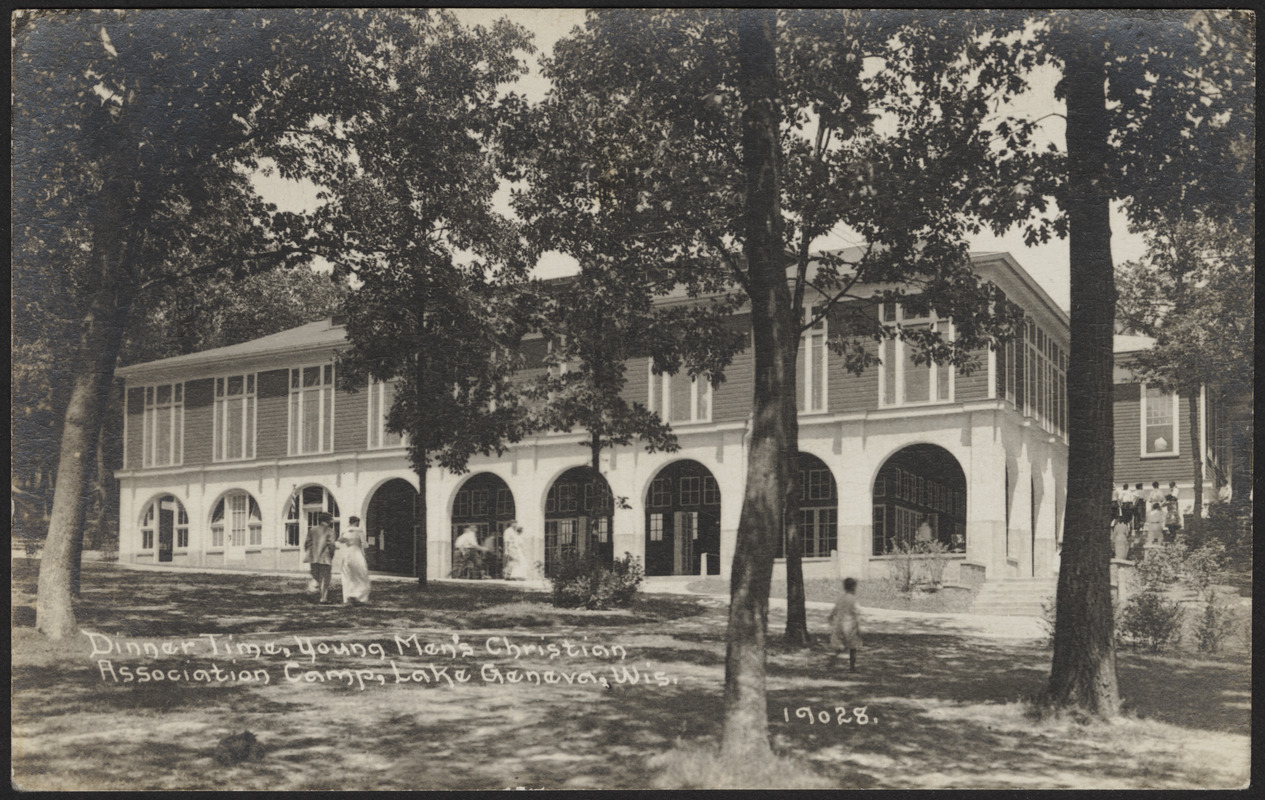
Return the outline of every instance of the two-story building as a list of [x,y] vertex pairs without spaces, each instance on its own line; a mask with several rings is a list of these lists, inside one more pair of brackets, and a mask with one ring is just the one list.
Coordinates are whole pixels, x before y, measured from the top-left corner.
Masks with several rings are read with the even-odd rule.
[[[125,453],[120,479],[120,559],[131,562],[301,570],[301,537],[318,512],[328,511],[340,527],[353,514],[366,522],[372,568],[401,574],[448,575],[454,535],[468,524],[493,537],[516,518],[546,569],[566,550],[589,546],[642,558],[649,575],[729,573],[745,480],[753,374],[751,348],[735,357],[719,387],[681,375],[655,375],[647,358],[629,365],[626,393],[669,420],[679,439],[679,452],[649,454],[635,445],[602,453],[603,487],[589,480],[584,433],[544,434],[515,444],[502,457],[474,457],[462,476],[435,469],[427,477],[425,553],[421,551],[413,524],[418,487],[401,438],[383,428],[393,385],[373,383],[352,394],[336,389],[333,358],[346,339],[336,320],[324,320],[238,345],[122,368],[126,394]],[[964,563],[988,577],[1052,575],[1065,493],[1068,318],[1008,253],[974,254],[977,273],[998,286],[1027,316],[1022,337],[998,350],[980,350],[971,372],[916,361],[903,341],[866,342],[883,364],[854,377],[826,345],[835,317],[804,333],[798,370],[800,515],[806,577],[884,575],[893,541],[911,540],[923,527],[952,550],[946,578],[955,579]],[[885,321],[953,332],[952,320],[910,317],[899,304],[877,308]],[[543,355],[545,342],[530,338],[522,344],[528,362]],[[750,327],[741,312],[732,324]],[[780,547],[776,573],[785,571]]]
[[1215,501],[1230,484],[1234,464],[1230,454],[1231,419],[1215,388],[1204,386],[1194,399],[1196,421],[1192,426],[1191,409],[1192,398],[1139,381],[1131,367],[1131,358],[1155,345],[1150,336],[1115,335],[1114,343],[1113,410],[1115,434],[1114,486],[1119,487],[1126,482],[1131,488],[1140,482],[1147,491],[1155,481],[1166,491],[1171,481],[1177,484],[1179,504],[1183,514],[1191,514],[1194,494],[1194,453],[1202,453],[1203,499],[1205,505]]

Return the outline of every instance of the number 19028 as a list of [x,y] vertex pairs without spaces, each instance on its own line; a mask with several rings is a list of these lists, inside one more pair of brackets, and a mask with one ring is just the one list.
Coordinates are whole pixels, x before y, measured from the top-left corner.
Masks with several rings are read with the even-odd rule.
[[784,720],[788,723],[792,722],[792,713],[795,720],[803,721],[811,725],[820,724],[827,725],[833,723],[839,725],[855,723],[859,725],[878,724],[878,719],[867,714],[867,706],[851,708],[851,715],[848,709],[842,706],[834,707],[833,711],[826,709],[815,709],[810,706],[803,706],[793,710],[787,707],[783,707]]

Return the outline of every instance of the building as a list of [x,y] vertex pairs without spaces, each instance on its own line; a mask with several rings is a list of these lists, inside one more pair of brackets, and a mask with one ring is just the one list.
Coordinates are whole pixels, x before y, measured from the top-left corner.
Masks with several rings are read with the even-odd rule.
[[[514,518],[535,536],[535,558],[548,568],[565,551],[594,546],[610,554],[630,553],[643,559],[649,575],[727,573],[732,560],[745,476],[753,370],[751,350],[737,355],[719,388],[684,376],[653,375],[649,362],[630,364],[627,392],[672,422],[681,451],[650,454],[635,446],[602,453],[603,486],[588,482],[583,434],[549,434],[522,441],[501,457],[475,457],[460,477],[436,469],[427,477],[427,550],[416,553],[413,520],[417,484],[401,440],[382,427],[392,384],[371,384],[354,393],[335,390],[333,356],[346,339],[337,320],[324,320],[239,345],[122,368],[126,394],[125,453],[120,479],[120,559],[129,562],[301,570],[301,536],[319,511],[329,511],[339,527],[353,514],[366,521],[373,569],[443,578],[451,568],[451,545],[457,531],[469,524],[495,536]],[[1026,315],[1024,335],[1001,350],[979,350],[973,372],[915,363],[902,341],[866,342],[884,363],[858,376],[849,375],[826,346],[831,317],[804,334],[799,367],[801,514],[805,577],[877,577],[888,572],[890,544],[927,532],[951,549],[947,580],[1050,575],[1054,573],[1066,483],[1066,409],[1067,317],[1007,253],[973,254],[978,274],[997,285]],[[888,304],[879,313],[906,326],[936,326],[952,335],[952,320],[907,317],[900,305]],[[545,351],[542,339],[522,344],[528,359]],[[776,574],[785,572],[779,547]]]
[[1140,482],[1147,491],[1155,481],[1165,490],[1176,481],[1182,514],[1192,513],[1194,491],[1194,453],[1202,453],[1203,499],[1205,505],[1218,499],[1234,478],[1234,459],[1230,456],[1233,414],[1213,387],[1203,387],[1194,402],[1196,422],[1191,421],[1191,398],[1138,381],[1130,366],[1133,356],[1152,347],[1155,340],[1141,335],[1116,335],[1114,341],[1113,411],[1115,435],[1114,483],[1117,488],[1127,482],[1131,488]]

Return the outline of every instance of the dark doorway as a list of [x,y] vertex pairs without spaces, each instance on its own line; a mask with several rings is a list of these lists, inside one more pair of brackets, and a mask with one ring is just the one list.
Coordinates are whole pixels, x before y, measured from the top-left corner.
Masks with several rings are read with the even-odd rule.
[[370,501],[366,514],[366,534],[368,541],[366,555],[370,570],[405,575],[414,575],[414,508],[417,492],[408,481],[401,479],[392,479],[377,489]]
[[712,473],[698,461],[686,460],[672,463],[661,470],[652,481],[646,498],[645,535],[645,567],[647,575],[697,575],[705,564],[705,574],[720,574],[720,491]]

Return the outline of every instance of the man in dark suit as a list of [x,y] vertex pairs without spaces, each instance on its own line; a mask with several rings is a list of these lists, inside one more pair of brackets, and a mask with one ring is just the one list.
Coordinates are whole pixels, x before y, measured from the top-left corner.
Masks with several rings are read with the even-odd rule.
[[319,525],[309,528],[304,545],[304,562],[309,563],[312,575],[317,584],[319,595],[319,603],[324,604],[328,603],[328,596],[331,580],[331,565],[335,549],[332,517],[329,513],[323,512],[318,515]]

